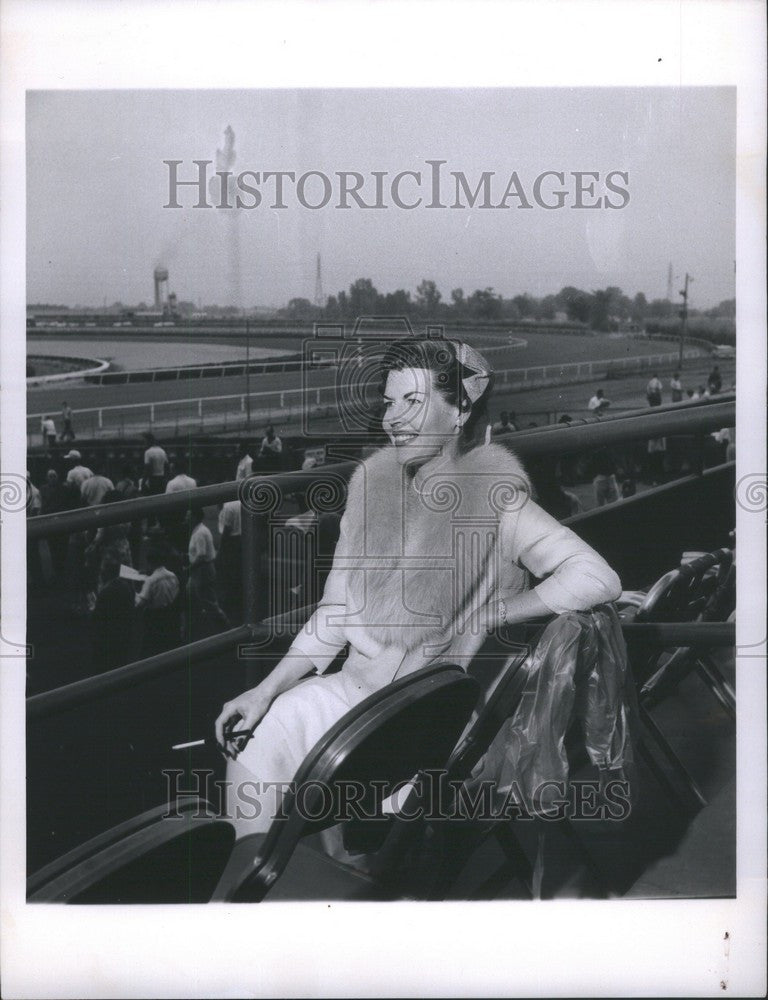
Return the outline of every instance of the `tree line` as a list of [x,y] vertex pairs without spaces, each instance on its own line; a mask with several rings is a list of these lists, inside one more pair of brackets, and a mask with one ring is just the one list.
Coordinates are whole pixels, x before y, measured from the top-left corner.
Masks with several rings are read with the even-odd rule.
[[[667,321],[679,318],[681,305],[666,299],[648,300],[642,291],[630,297],[617,287],[588,291],[571,286],[564,287],[558,293],[539,297],[524,293],[506,299],[492,288],[477,289],[468,294],[461,287],[451,290],[449,300],[445,300],[433,280],[425,279],[420,282],[414,294],[404,289],[383,293],[378,291],[370,278],[358,278],[349,288],[327,298],[324,306],[318,307],[305,298],[293,298],[279,314],[296,321],[349,319],[364,316],[407,316],[439,321],[483,321],[534,322],[564,320],[595,331],[606,332],[633,325],[644,326],[650,321]],[[735,300],[730,299],[707,311],[689,309],[689,317],[703,316],[715,319],[731,319],[735,317]]]

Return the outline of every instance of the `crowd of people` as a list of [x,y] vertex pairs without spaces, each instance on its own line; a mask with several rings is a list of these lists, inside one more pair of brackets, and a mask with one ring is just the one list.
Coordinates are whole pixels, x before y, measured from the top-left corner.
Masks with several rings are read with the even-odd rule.
[[[56,534],[28,546],[30,594],[51,593],[66,604],[70,618],[86,625],[90,633],[94,669],[109,669],[218,632],[242,620],[241,502],[237,499],[218,505],[218,511],[195,504],[193,496],[184,510],[66,534]],[[29,517],[98,506],[135,498],[193,492],[199,487],[186,455],[169,454],[150,432],[145,433],[142,468],[123,462],[116,473],[108,468],[106,460],[95,454],[87,461],[76,447],[59,456],[38,486],[27,472]],[[285,516],[286,527],[300,535],[315,534],[325,554],[331,557],[337,536],[339,515],[311,511],[304,491],[289,498]],[[240,441],[233,476],[239,481],[278,463],[283,443],[270,424],[257,448]],[[287,600],[296,604],[311,600],[317,589],[294,571]]]

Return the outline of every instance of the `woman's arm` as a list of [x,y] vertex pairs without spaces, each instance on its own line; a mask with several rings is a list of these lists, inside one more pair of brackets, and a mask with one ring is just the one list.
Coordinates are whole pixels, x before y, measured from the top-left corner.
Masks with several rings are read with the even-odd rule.
[[256,687],[225,703],[215,723],[216,740],[231,757],[236,757],[237,750],[234,744],[227,748],[225,738],[225,726],[234,725],[238,730],[253,729],[265,714],[276,697],[293,686],[303,677],[314,670],[314,665],[308,657],[289,651],[271,673]]
[[[617,599],[621,592],[621,583],[618,576],[603,558],[573,532],[547,513],[529,498],[519,511],[502,517],[502,557],[511,559],[542,580],[530,593],[510,596],[507,605],[507,619],[511,622],[552,613],[559,614],[572,610],[587,610],[595,605]],[[503,589],[500,596],[506,600]]]

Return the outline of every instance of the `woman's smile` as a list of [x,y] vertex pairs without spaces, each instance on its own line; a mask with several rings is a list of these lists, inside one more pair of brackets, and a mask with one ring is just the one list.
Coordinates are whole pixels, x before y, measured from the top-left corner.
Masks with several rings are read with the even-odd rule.
[[402,459],[411,461],[417,457],[427,459],[441,453],[446,443],[456,439],[458,411],[457,407],[451,405],[432,385],[432,375],[428,370],[419,368],[406,368],[389,372],[384,392],[384,411],[382,426]]

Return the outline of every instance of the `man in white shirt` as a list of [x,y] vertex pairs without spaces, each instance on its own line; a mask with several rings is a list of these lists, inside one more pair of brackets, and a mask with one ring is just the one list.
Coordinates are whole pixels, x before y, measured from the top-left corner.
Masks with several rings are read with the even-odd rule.
[[670,381],[671,397],[673,403],[683,401],[683,393],[682,382],[681,384],[679,373],[676,371]]
[[259,458],[263,464],[264,468],[270,470],[275,470],[279,467],[282,450],[282,443],[280,438],[276,434],[272,425],[267,426],[265,435],[262,440],[259,453]]
[[56,443],[57,432],[54,420],[48,415],[43,417],[41,422],[42,444],[52,448]]
[[215,564],[216,553],[211,532],[204,523],[204,508],[196,507],[190,511],[190,520],[193,526],[188,545],[189,573],[187,592],[189,603],[190,631],[193,638],[201,638],[229,626],[227,619],[218,603]]
[[659,406],[662,402],[662,393],[663,385],[656,372],[652,377],[647,384],[646,389],[646,398],[650,406]]
[[238,447],[238,463],[236,471],[236,481],[247,479],[252,473],[253,469],[253,459],[249,453],[249,448],[247,442],[239,442]]
[[144,436],[147,444],[144,456],[145,475],[148,483],[148,493],[153,496],[164,492],[166,482],[168,459],[166,452],[156,442],[154,435],[150,432],[146,432]]
[[604,393],[602,389],[598,389],[588,402],[588,409],[599,416],[610,406],[610,401],[604,397]]
[[174,470],[176,474],[167,484],[165,488],[165,493],[169,494],[187,491],[197,488],[197,483],[195,479],[188,475],[188,466],[187,461],[183,458],[178,458],[174,463]]
[[63,458],[71,464],[66,479],[67,484],[77,487],[78,493],[80,493],[83,482],[93,476],[92,470],[81,464],[82,458],[80,451],[72,449]]

